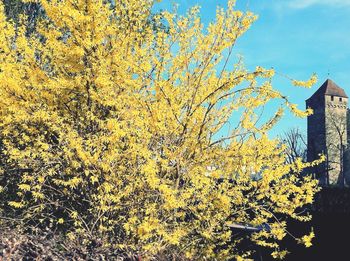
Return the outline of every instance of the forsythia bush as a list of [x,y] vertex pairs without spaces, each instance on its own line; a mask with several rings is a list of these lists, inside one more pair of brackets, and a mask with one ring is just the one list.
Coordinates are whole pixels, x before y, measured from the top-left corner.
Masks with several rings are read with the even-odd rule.
[[[111,5],[102,0],[37,0],[46,14],[38,20],[35,32],[26,34],[26,18],[17,26],[5,18],[3,4],[0,4],[0,161],[0,214],[2,224],[11,219],[12,224],[24,228],[34,227],[55,229],[71,240],[82,238],[85,245],[98,237],[104,245],[123,253],[133,253],[147,260],[159,254],[197,259],[217,259],[221,260],[250,256],[238,247],[241,238],[234,236],[229,225],[235,223],[269,227],[251,235],[250,240],[259,245],[273,248],[273,256],[283,256],[278,243],[287,233],[286,217],[306,221],[311,218],[300,210],[312,201],[318,182],[300,174],[306,164],[299,161],[287,165],[283,154],[285,147],[276,140],[269,139],[267,133],[287,107],[298,116],[307,116],[311,111],[301,111],[284,96],[272,87],[271,82],[274,72],[260,67],[248,72],[241,60],[233,64],[229,56],[236,41],[250,26],[257,17],[251,13],[243,13],[234,9],[234,2],[229,0],[227,9],[218,8],[215,22],[204,28],[197,7],[192,8],[185,17],[170,12],[152,13],[153,0],[117,0]],[[259,122],[259,109],[272,100],[281,100],[281,107],[272,118],[264,123]],[[314,76],[309,82],[295,81],[296,85],[312,85],[315,80]],[[224,131],[229,121],[234,123],[229,132]]]

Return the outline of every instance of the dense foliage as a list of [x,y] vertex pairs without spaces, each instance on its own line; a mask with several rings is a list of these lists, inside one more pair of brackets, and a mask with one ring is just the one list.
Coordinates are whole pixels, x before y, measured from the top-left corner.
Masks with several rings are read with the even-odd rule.
[[[278,243],[287,233],[285,216],[306,222],[310,217],[301,209],[313,201],[318,182],[300,174],[305,165],[300,159],[286,165],[283,146],[276,140],[270,139],[267,134],[282,114],[284,108],[288,108],[298,116],[307,116],[311,111],[301,112],[270,84],[274,72],[260,67],[253,71],[247,70],[240,59],[233,64],[230,56],[236,41],[250,26],[257,17],[251,13],[243,13],[234,9],[234,2],[230,0],[226,9],[218,8],[215,22],[204,28],[197,7],[191,9],[185,17],[169,12],[152,15],[153,0],[118,0],[113,6],[101,0],[38,0],[44,14],[37,22],[35,32],[26,35],[26,19],[20,19],[18,28],[5,17],[3,4],[0,4],[0,133],[1,137],[0,208],[1,222],[27,229],[34,227],[54,230],[71,240],[82,239],[83,245],[98,240],[105,248],[112,248],[120,254],[133,253],[149,259],[161,253],[166,256],[224,260],[250,255],[238,247],[241,237],[234,237],[229,225],[237,223],[268,227],[250,236],[250,240],[260,245],[272,247],[274,257],[285,255]],[[258,120],[258,109],[275,99],[281,100],[281,107],[272,118],[264,123]],[[232,118],[238,124],[227,133],[222,130]],[[309,86],[315,81],[313,77],[307,82],[293,81],[297,85]],[[309,246],[312,235],[300,238]]]

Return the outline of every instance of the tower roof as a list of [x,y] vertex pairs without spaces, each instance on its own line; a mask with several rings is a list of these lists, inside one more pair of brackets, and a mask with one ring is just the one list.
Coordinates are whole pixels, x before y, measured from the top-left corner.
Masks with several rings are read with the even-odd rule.
[[348,98],[348,97],[345,92],[344,89],[341,88],[331,80],[329,79],[327,79],[322,85],[308,100],[313,98],[322,96],[327,95],[336,96],[341,97]]

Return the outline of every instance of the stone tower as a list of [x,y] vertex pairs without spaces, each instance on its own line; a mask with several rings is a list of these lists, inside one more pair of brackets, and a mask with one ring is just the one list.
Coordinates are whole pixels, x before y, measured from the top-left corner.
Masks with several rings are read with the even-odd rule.
[[307,133],[308,139],[307,158],[309,162],[319,158],[319,154],[323,154],[327,157],[325,162],[313,168],[312,171],[320,181],[320,184],[325,186],[332,185],[342,186],[345,184],[344,163],[346,159],[345,152],[347,149],[347,115],[348,97],[343,89],[338,86],[332,81],[327,79],[322,85],[310,98],[306,100],[306,104],[307,108],[312,108],[314,112],[307,120]]

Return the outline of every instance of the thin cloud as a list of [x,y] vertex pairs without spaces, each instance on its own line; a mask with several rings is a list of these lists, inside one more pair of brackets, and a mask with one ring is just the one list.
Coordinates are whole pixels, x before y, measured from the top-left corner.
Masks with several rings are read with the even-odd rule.
[[350,7],[350,0],[291,0],[293,1],[289,1],[288,5],[292,8],[299,9],[307,8],[314,5],[326,5],[332,7]]

